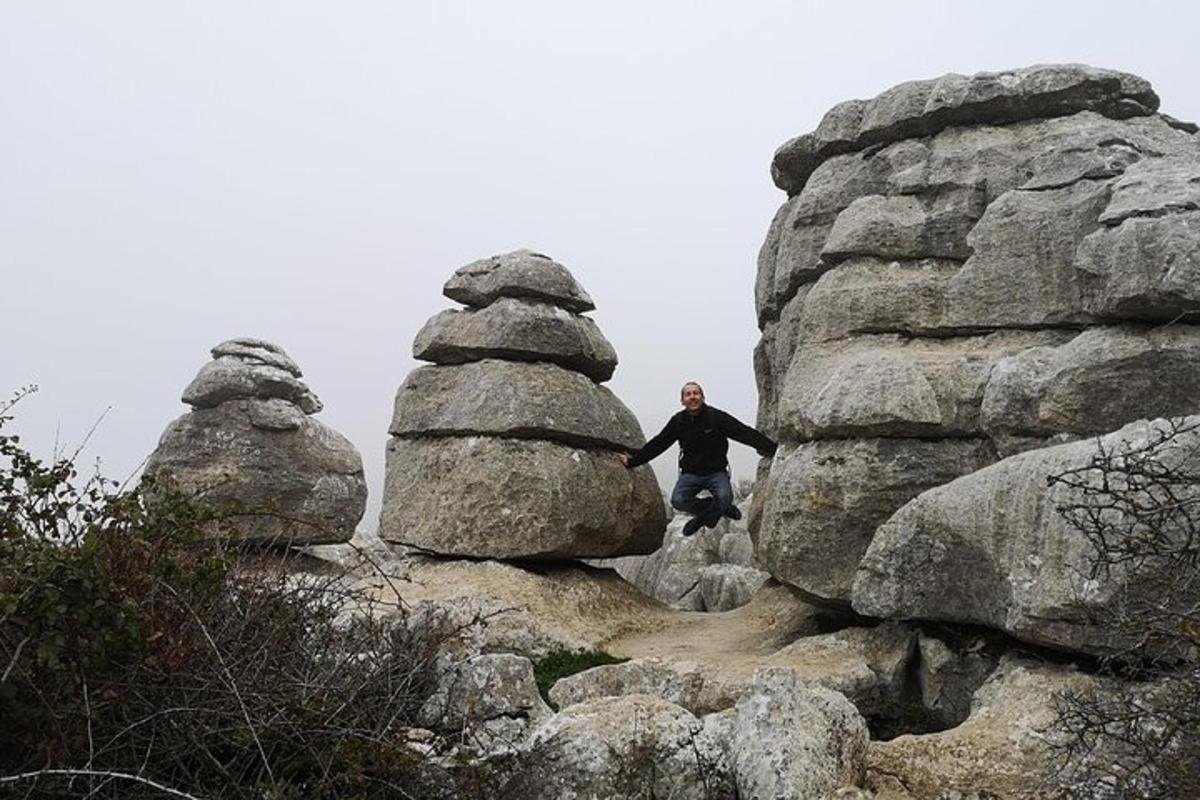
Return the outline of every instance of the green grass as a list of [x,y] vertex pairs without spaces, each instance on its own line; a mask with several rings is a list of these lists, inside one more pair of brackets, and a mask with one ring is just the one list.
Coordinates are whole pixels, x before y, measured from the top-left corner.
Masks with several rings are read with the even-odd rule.
[[533,662],[535,680],[541,696],[554,711],[558,711],[557,705],[550,700],[548,693],[559,679],[602,665],[622,663],[630,659],[617,657],[603,651],[593,650],[576,652],[565,650],[557,650]]

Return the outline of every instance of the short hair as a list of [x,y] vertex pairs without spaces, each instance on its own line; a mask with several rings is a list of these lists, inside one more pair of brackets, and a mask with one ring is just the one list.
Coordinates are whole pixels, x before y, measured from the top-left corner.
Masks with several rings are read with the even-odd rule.
[[680,396],[682,400],[685,390],[690,386],[695,386],[700,392],[702,398],[705,397],[704,389],[698,382],[690,380],[683,384],[680,390]]

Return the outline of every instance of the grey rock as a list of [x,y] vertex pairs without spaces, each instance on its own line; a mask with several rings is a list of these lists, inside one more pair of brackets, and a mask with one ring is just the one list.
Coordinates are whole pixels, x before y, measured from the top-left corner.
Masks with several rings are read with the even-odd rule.
[[780,393],[778,419],[782,435],[791,440],[853,436],[944,437],[986,435],[980,412],[995,365],[1034,346],[1068,342],[1073,334],[1059,331],[1005,331],[979,337],[911,338],[892,335],[867,336],[802,346],[796,352]]
[[[1139,593],[1147,592],[1155,566],[1150,562],[1117,564],[1103,580],[1089,577],[1092,545],[1056,511],[1067,506],[1087,506],[1083,489],[1061,483],[1047,486],[1047,476],[1090,466],[1099,449],[1095,439],[1025,452],[921,494],[879,527],[853,578],[852,605],[860,613],[886,618],[931,619],[990,626],[1024,640],[1068,650],[1104,655],[1131,644],[1128,631],[1103,623],[1121,603],[1138,602]],[[1194,427],[1177,436],[1153,458],[1157,467],[1193,473],[1199,465],[1200,434]],[[1130,453],[1156,440],[1167,423],[1138,421],[1099,439],[1099,445],[1118,453]],[[1183,606],[1200,602],[1199,596],[1172,598]],[[1180,489],[1179,502],[1189,502],[1190,489]],[[1117,509],[1109,521],[1119,525],[1125,520]],[[1190,416],[1186,421],[1194,426],[1200,418]]]
[[601,557],[652,552],[661,545],[665,516],[658,486],[650,469],[626,470],[612,452],[581,450],[549,441],[477,437],[446,437],[442,438],[394,439],[388,445],[383,507],[380,522],[380,537],[386,541],[414,546],[447,555],[493,558],[562,559],[581,557]]
[[1170,157],[1146,159],[1131,165],[1114,185],[1111,201],[1098,219],[1106,225],[1116,225],[1132,217],[1151,217],[1184,211],[1200,211],[1200,145],[1192,153]]
[[848,603],[854,573],[877,528],[902,506],[923,491],[969,473],[995,461],[995,452],[987,441],[975,439],[951,439],[940,441],[877,438],[820,441],[782,446],[772,462],[763,493],[766,498],[757,529],[751,525],[757,555],[769,574],[825,601]]
[[482,752],[515,751],[531,729],[553,713],[540,696],[535,680],[532,663],[526,658],[511,654],[482,654],[453,662],[440,671],[435,691],[426,699],[417,716],[423,726],[460,736],[465,743]]
[[767,323],[760,341],[755,348],[753,356],[759,399],[757,418],[757,428],[773,438],[778,438],[778,392],[788,368],[791,363],[803,329],[799,319],[806,309],[806,299],[809,293],[808,287],[802,287],[798,294],[786,305],[778,322]]
[[204,365],[194,379],[183,391],[182,401],[196,408],[214,408],[229,400],[243,398],[281,399],[295,404],[308,414],[318,413],[324,407],[314,393],[289,370],[268,364],[249,361],[239,356],[223,355]]
[[412,371],[397,391],[390,433],[401,437],[486,435],[554,440],[581,447],[594,447],[633,451],[645,442],[636,418],[607,388],[597,385],[584,375],[547,363],[521,363],[497,360],[486,360],[455,366],[425,366]]
[[950,126],[969,124],[1004,124],[1027,120],[1071,115],[1091,110],[1116,119],[1147,115],[1157,109],[1158,99],[1146,81],[1132,75],[1080,65],[1039,65],[1011,71],[967,76],[949,74],[937,79],[899,84],[869,101],[855,100],[833,107],[815,132],[793,139],[778,149],[772,162],[772,175],[777,186],[790,194],[798,193],[817,166],[831,156],[904,139],[932,135]]
[[732,781],[728,738],[730,726],[726,718],[698,719],[681,707],[647,694],[599,699],[577,704],[549,718],[533,732],[515,775],[505,787],[504,796],[546,800],[584,800],[588,798],[622,798],[645,795],[693,800],[732,800],[736,795]]
[[593,301],[564,266],[545,255],[525,249],[478,260],[458,269],[444,287],[444,295],[468,306],[485,307],[501,297],[517,297],[544,301],[577,313],[595,309]]
[[736,701],[740,687],[726,685],[717,674],[698,666],[674,663],[655,658],[649,658],[599,666],[559,679],[548,694],[561,710],[593,699],[643,694],[657,697],[682,707],[696,714],[705,714],[731,708]]
[[703,611],[705,607],[700,589],[701,574],[704,568],[719,561],[719,542],[729,527],[728,521],[721,521],[715,529],[704,529],[690,537],[682,536],[681,530],[690,517],[681,515],[672,519],[668,526],[660,548],[647,556],[628,556],[616,559],[606,564],[613,568],[625,579],[647,595],[680,610]]
[[705,610],[715,612],[728,611],[742,606],[749,602],[755,593],[771,576],[767,573],[756,568],[723,563],[716,563],[703,568],[700,573],[699,590]]
[[[749,567],[756,567],[752,538],[746,530],[732,530],[720,538],[718,550],[720,563]],[[748,514],[748,508],[753,502],[753,497],[747,497],[745,504]]]
[[961,239],[982,208],[1009,190],[1061,188],[1082,180],[1118,177],[1135,161],[1169,155],[1186,157],[1196,152],[1197,140],[1171,128],[1159,115],[1117,121],[1087,110],[1067,117],[1039,119],[1001,126],[975,124],[948,128],[925,140],[900,140],[881,149],[835,156],[821,163],[800,192],[779,209],[760,255],[756,291],[760,327],[775,318],[801,285],[815,280],[832,266],[820,255],[836,217],[856,200],[870,195],[913,196],[924,207],[944,207],[932,231],[915,238],[941,242],[937,249],[917,242],[887,252],[948,252],[958,257],[970,252]]
[[755,300],[756,316],[760,329],[770,320],[777,318],[779,309],[778,304],[779,298],[775,291],[775,275],[780,237],[792,200],[788,200],[778,209],[770,224],[766,238],[760,248],[756,261]]
[[983,424],[990,433],[1020,436],[1047,437],[1066,433],[1078,436],[1100,434],[1142,417],[1177,416],[1195,411],[1200,393],[1200,327],[1185,325],[1160,328],[1125,326],[1090,328],[1064,345],[1036,347],[999,361],[991,371],[982,403]]
[[965,721],[970,713],[972,697],[997,667],[998,659],[986,651],[981,640],[977,640],[964,651],[956,651],[939,639],[919,632],[917,642],[919,657],[917,661],[917,678],[922,704],[941,728],[951,728]]
[[582,373],[598,382],[610,379],[617,364],[616,354],[593,320],[544,302],[503,297],[478,310],[446,310],[432,317],[416,336],[413,348],[414,358],[441,364],[460,364],[487,358],[497,358],[526,361],[548,361]]
[[842,786],[862,784],[865,774],[868,733],[865,722],[853,705],[841,694],[806,684],[788,669],[769,668],[757,673],[753,692],[738,702],[734,748],[735,772],[739,796],[766,798],[820,798]]
[[1083,239],[1099,227],[1098,217],[1108,203],[1110,187],[1103,181],[1082,181],[1060,189],[1007,192],[990,205],[967,239],[974,252],[946,289],[947,313],[953,327],[1033,327],[1078,324],[1092,320],[1084,308],[1082,288],[1074,267],[1076,250]]
[[858,198],[839,214],[821,251],[821,260],[832,265],[855,255],[892,259],[916,260],[926,258],[966,259],[972,253],[967,244],[967,236],[984,211],[982,192],[969,189],[943,192],[927,197],[908,195],[891,196],[867,195]]
[[1200,212],[1187,212],[1158,217],[1130,217],[1115,228],[1103,228],[1092,233],[1083,240],[1077,252],[1074,266],[1083,286],[1085,308],[1090,315],[1111,319],[1170,322],[1180,318],[1193,323],[1200,315]]
[[793,336],[805,341],[827,341],[858,333],[898,333],[914,335],[955,333],[956,324],[950,317],[949,288],[963,266],[959,262],[942,260],[887,261],[871,257],[862,257],[846,261],[836,269],[825,273],[803,296],[798,326]]
[[283,369],[298,378],[303,376],[299,367],[280,346],[261,339],[246,337],[238,337],[221,343],[211,349],[212,357],[231,356],[255,363],[259,363]]
[[361,458],[356,449],[341,435],[283,402],[242,399],[224,402],[215,408],[199,408],[170,423],[146,466],[146,474],[169,475],[203,504],[219,510],[245,510],[228,521],[245,541],[268,543],[315,544],[348,541],[364,511],[367,493]]

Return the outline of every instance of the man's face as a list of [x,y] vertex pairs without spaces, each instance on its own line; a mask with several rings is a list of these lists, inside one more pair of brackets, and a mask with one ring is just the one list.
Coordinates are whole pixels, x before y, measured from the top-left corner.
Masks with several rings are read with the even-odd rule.
[[681,396],[681,402],[685,409],[692,413],[698,412],[704,403],[704,396],[702,390],[697,385],[688,385],[683,388]]

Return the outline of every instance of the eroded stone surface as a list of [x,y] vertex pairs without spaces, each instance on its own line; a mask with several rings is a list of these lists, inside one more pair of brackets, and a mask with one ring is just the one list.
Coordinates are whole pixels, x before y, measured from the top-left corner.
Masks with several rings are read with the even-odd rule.
[[592,319],[566,311],[549,303],[502,297],[481,309],[447,310],[432,317],[417,335],[413,347],[413,358],[441,364],[460,364],[487,358],[496,358],[526,361],[548,361],[582,373],[598,382],[610,379],[617,364],[617,354]]
[[[1102,656],[1133,645],[1136,633],[1109,623],[1126,604],[1154,597],[1155,564],[1126,561],[1113,565],[1104,580],[1089,578],[1093,545],[1059,513],[1058,509],[1087,505],[1083,490],[1065,483],[1048,484],[1047,477],[1090,466],[1100,447],[1128,454],[1159,440],[1170,425],[1161,420],[1136,422],[1096,440],[1087,440],[1025,452],[920,494],[879,527],[854,576],[852,599],[855,610],[876,617],[934,619],[990,626],[1030,642]],[[1155,454],[1151,463],[1184,475],[1200,474],[1200,418],[1189,417],[1185,427]],[[1179,503],[1200,492],[1196,485],[1177,481],[1173,485]],[[1200,603],[1200,596],[1170,598],[1182,608]],[[1111,525],[1136,524],[1115,511],[1108,516]],[[1101,476],[1093,471],[1082,475],[1093,485]]]
[[737,788],[741,797],[820,797],[842,786],[861,785],[865,774],[868,733],[864,720],[842,694],[804,684],[791,670],[770,668],[758,672],[752,692],[738,703],[734,753]]
[[389,443],[380,536],[386,541],[414,546],[447,555],[494,558],[568,559],[654,552],[661,544],[666,518],[658,485],[648,467],[627,471],[610,451],[581,450],[552,441],[476,437],[394,439]]
[[235,398],[212,408],[200,408],[180,417],[168,426],[146,466],[147,474],[168,474],[207,507],[244,512],[228,521],[246,541],[310,544],[349,540],[364,511],[367,493],[360,454],[344,437],[289,404],[271,406],[270,401]]
[[1153,113],[1159,102],[1146,80],[1127,74],[1080,65],[1040,65],[1012,71],[965,76],[951,73],[936,79],[899,84],[871,100],[851,100],[833,107],[814,132],[789,141],[776,152],[771,168],[777,186],[791,194],[800,191],[815,168],[832,155],[860,149],[879,143],[930,135],[952,125],[1009,123],[1027,119],[1065,116],[1088,110],[1120,119]]
[[473,307],[485,307],[502,297],[528,298],[548,302],[567,310],[579,313],[595,309],[593,301],[564,266],[545,255],[526,249],[478,260],[458,269],[444,287],[444,294],[451,299]]
[[421,367],[411,372],[397,392],[390,434],[405,438],[425,436],[468,436],[481,435],[553,440],[581,447],[600,447],[615,450],[637,450],[645,441],[634,414],[606,388],[597,385],[585,376],[549,363],[523,363],[491,359],[462,365]]
[[941,441],[873,438],[820,441],[781,447],[773,462],[763,493],[766,498],[756,536],[756,551],[765,569],[778,579],[786,581],[821,599],[847,603],[855,570],[875,534],[875,528],[920,492],[974,471],[996,460],[993,448],[985,439],[952,439]]

